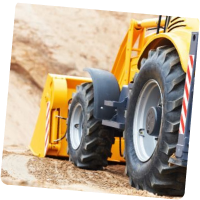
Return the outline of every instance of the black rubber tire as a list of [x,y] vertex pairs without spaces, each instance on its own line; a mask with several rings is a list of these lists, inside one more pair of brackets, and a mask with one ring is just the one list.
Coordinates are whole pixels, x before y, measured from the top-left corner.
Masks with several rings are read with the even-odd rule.
[[[178,55],[174,47],[163,46],[154,50],[150,50],[147,60],[143,60],[140,71],[134,83],[130,96],[127,112],[125,135],[126,168],[127,173],[131,185],[136,188],[145,190],[162,195],[184,196],[185,184],[186,168],[175,166],[169,166],[168,160],[175,150],[178,139],[178,134],[180,119],[184,88],[185,78],[185,74],[182,69]],[[163,113],[159,135],[157,144],[154,152],[150,159],[145,162],[141,162],[138,158],[134,147],[133,138],[133,126],[134,114],[138,97],[145,83],[151,79],[156,80],[160,86],[163,97]]]
[[77,167],[87,169],[101,169],[108,165],[107,158],[111,156],[111,148],[114,141],[114,134],[112,130],[108,127],[103,126],[100,121],[94,118],[93,115],[94,104],[94,100],[93,83],[85,83],[77,87],[77,92],[73,98],[70,108],[69,113],[68,123],[68,127],[70,127],[71,118],[73,110],[78,103],[80,103],[83,109],[83,114],[84,118],[83,125],[81,142],[78,148],[74,149],[72,146],[70,138],[70,128],[68,128],[67,138],[68,144],[68,152],[70,159]]

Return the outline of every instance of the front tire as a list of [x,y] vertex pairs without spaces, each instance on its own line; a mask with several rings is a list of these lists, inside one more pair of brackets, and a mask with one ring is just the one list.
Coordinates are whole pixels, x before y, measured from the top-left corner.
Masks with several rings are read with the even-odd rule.
[[[127,175],[129,176],[130,184],[138,189],[143,189],[161,195],[178,195],[183,196],[185,188],[185,169],[177,166],[169,166],[168,160],[175,150],[178,139],[178,131],[179,127],[185,78],[185,74],[182,69],[179,59],[179,57],[174,47],[163,46],[149,52],[147,60],[143,60],[141,69],[134,83],[132,91],[131,90],[127,114],[125,137],[126,161]],[[154,127],[156,131],[152,131],[150,127],[148,131],[148,123],[150,126],[153,122],[148,122],[146,118],[148,111],[153,108],[160,110],[160,121],[158,127]],[[148,134],[149,131],[154,133],[151,135]],[[162,99],[160,102],[159,98]],[[155,91],[151,93],[154,89]],[[160,103],[160,105],[155,105]],[[141,135],[141,130],[143,131]],[[150,139],[145,139],[145,137]]]
[[111,147],[114,142],[114,135],[112,130],[107,127],[103,126],[99,120],[95,119],[93,115],[94,104],[94,100],[93,83],[85,83],[77,87],[77,92],[73,98],[70,108],[69,113],[67,140],[68,142],[68,150],[69,158],[77,167],[87,169],[100,169],[108,165],[107,160],[108,157],[111,157]]

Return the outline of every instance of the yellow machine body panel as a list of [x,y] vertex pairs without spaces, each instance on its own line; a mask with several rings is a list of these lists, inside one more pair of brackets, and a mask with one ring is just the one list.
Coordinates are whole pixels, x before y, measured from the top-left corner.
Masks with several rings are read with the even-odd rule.
[[159,34],[155,34],[155,33],[151,35],[146,37],[145,40],[144,44],[139,56],[139,61],[145,56],[147,56],[147,51],[151,50],[149,49],[154,49],[159,46],[163,45],[167,45],[171,43],[176,49],[179,55],[180,61],[184,72],[188,71],[187,70],[187,66],[189,51],[190,50],[191,34],[193,32],[198,32],[199,27],[199,23],[198,19],[182,18],[177,18],[179,17],[172,19],[172,22],[170,22],[168,28],[164,34],[162,30]]
[[[122,42],[112,69],[111,72],[117,79],[120,89],[125,85],[127,85],[132,82],[135,75],[140,69],[140,63],[143,58],[147,58],[148,54],[148,51],[162,45],[173,45],[176,49],[179,55],[183,70],[187,72],[187,62],[191,39],[191,32],[195,32],[198,31],[199,25],[199,21],[194,19],[189,19],[177,17],[171,20],[166,31],[161,30],[158,34],[154,33],[148,34],[148,28],[156,28],[158,23],[158,19],[145,20],[141,21],[131,20],[129,28]],[[72,98],[72,94],[76,92],[76,86],[86,82],[90,82],[93,80],[86,78],[49,74],[46,82],[41,101],[41,108],[33,136],[31,141],[30,148],[34,155],[41,157],[52,156],[67,157],[67,143],[66,139],[58,140],[65,135],[67,128],[66,121],[57,116],[68,117],[68,107]],[[115,142],[112,147],[112,157],[108,159],[110,161],[125,162],[124,158],[120,155],[123,154],[125,144],[123,138],[116,137]],[[48,104],[50,102],[49,111],[50,115],[49,122],[49,133],[47,128],[48,122],[47,118]],[[160,26],[164,26],[166,21],[162,18],[161,21]],[[47,131],[49,135],[47,138]]]
[[[169,28],[164,34],[162,29],[158,34],[154,33],[147,35],[148,33],[147,28],[156,28],[158,23],[158,19],[144,20],[141,22],[132,19],[129,28],[126,35],[123,40],[120,47],[115,61],[111,72],[113,73],[118,81],[120,88],[129,83],[133,80],[135,73],[139,72],[141,58],[147,58],[149,49],[154,49],[159,46],[172,44],[176,49],[179,55],[183,70],[186,72],[187,68],[187,64],[191,39],[191,32],[197,32],[199,28],[199,23],[198,19],[180,18],[174,18],[173,22],[169,23]],[[165,20],[161,19],[161,26],[164,26]]]
[[[31,141],[30,148],[35,155],[41,157],[45,157],[45,135],[49,134],[48,140],[47,155],[58,156],[66,156],[66,152],[67,144],[65,139],[56,142],[54,141],[65,135],[66,129],[66,121],[56,116],[61,116],[67,119],[68,113],[68,104],[72,98],[72,94],[76,91],[76,86],[84,82],[91,82],[91,79],[85,78],[68,76],[60,75],[48,74],[45,86],[44,88],[40,105],[40,110],[38,118],[33,136]],[[49,112],[49,125],[47,119],[47,106],[48,102],[50,103]]]

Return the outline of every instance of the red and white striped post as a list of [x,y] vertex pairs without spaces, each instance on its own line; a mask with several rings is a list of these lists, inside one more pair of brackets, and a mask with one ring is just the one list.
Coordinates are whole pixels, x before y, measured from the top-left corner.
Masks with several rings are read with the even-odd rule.
[[199,33],[197,32],[193,32],[191,33],[191,37],[190,50],[188,60],[186,77],[185,82],[184,92],[182,104],[182,108],[181,113],[179,130],[178,141],[176,146],[176,150],[175,157],[172,155],[169,160],[170,163],[173,164],[184,167],[188,166],[187,165],[188,155],[189,145],[190,131],[192,112],[193,95],[194,89],[195,72],[196,64],[196,57],[197,53],[198,37]]
[[46,116],[46,120],[45,133],[45,143],[44,156],[46,156],[48,149],[49,139],[50,125],[50,101],[47,102]]
[[189,55],[187,71],[185,83],[184,92],[182,107],[180,123],[179,132],[179,134],[184,134],[185,132],[185,127],[187,115],[189,100],[191,89],[191,82],[193,69],[194,61],[194,55]]

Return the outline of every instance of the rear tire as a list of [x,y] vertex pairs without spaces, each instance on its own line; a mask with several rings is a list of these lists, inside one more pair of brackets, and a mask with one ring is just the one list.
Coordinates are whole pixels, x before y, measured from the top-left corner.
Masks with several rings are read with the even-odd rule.
[[[175,150],[178,139],[178,131],[179,127],[185,79],[185,74],[182,69],[179,59],[179,57],[174,47],[163,46],[149,52],[147,60],[143,60],[141,69],[134,83],[133,88],[130,94],[129,105],[128,104],[127,114],[125,136],[125,142],[126,162],[127,174],[129,177],[130,184],[137,189],[143,189],[161,195],[173,195],[184,196],[186,169],[176,166],[169,166],[168,160]],[[141,145],[145,146],[143,139],[139,140],[141,143],[136,145],[135,136],[138,132],[134,129],[135,123],[135,112],[139,103],[137,103],[145,87],[149,80],[153,80],[157,83],[163,97],[162,106],[162,113],[159,131],[158,130],[157,142],[151,154],[145,157],[145,150],[142,151]],[[152,149],[152,146],[148,147]]]
[[108,165],[107,160],[108,157],[111,157],[111,147],[114,142],[114,135],[111,129],[102,125],[100,121],[94,118],[93,114],[94,104],[94,100],[93,83],[85,83],[77,87],[77,92],[73,98],[70,108],[69,113],[67,140],[68,140],[68,152],[70,159],[76,166],[80,168],[91,169],[100,169]]

